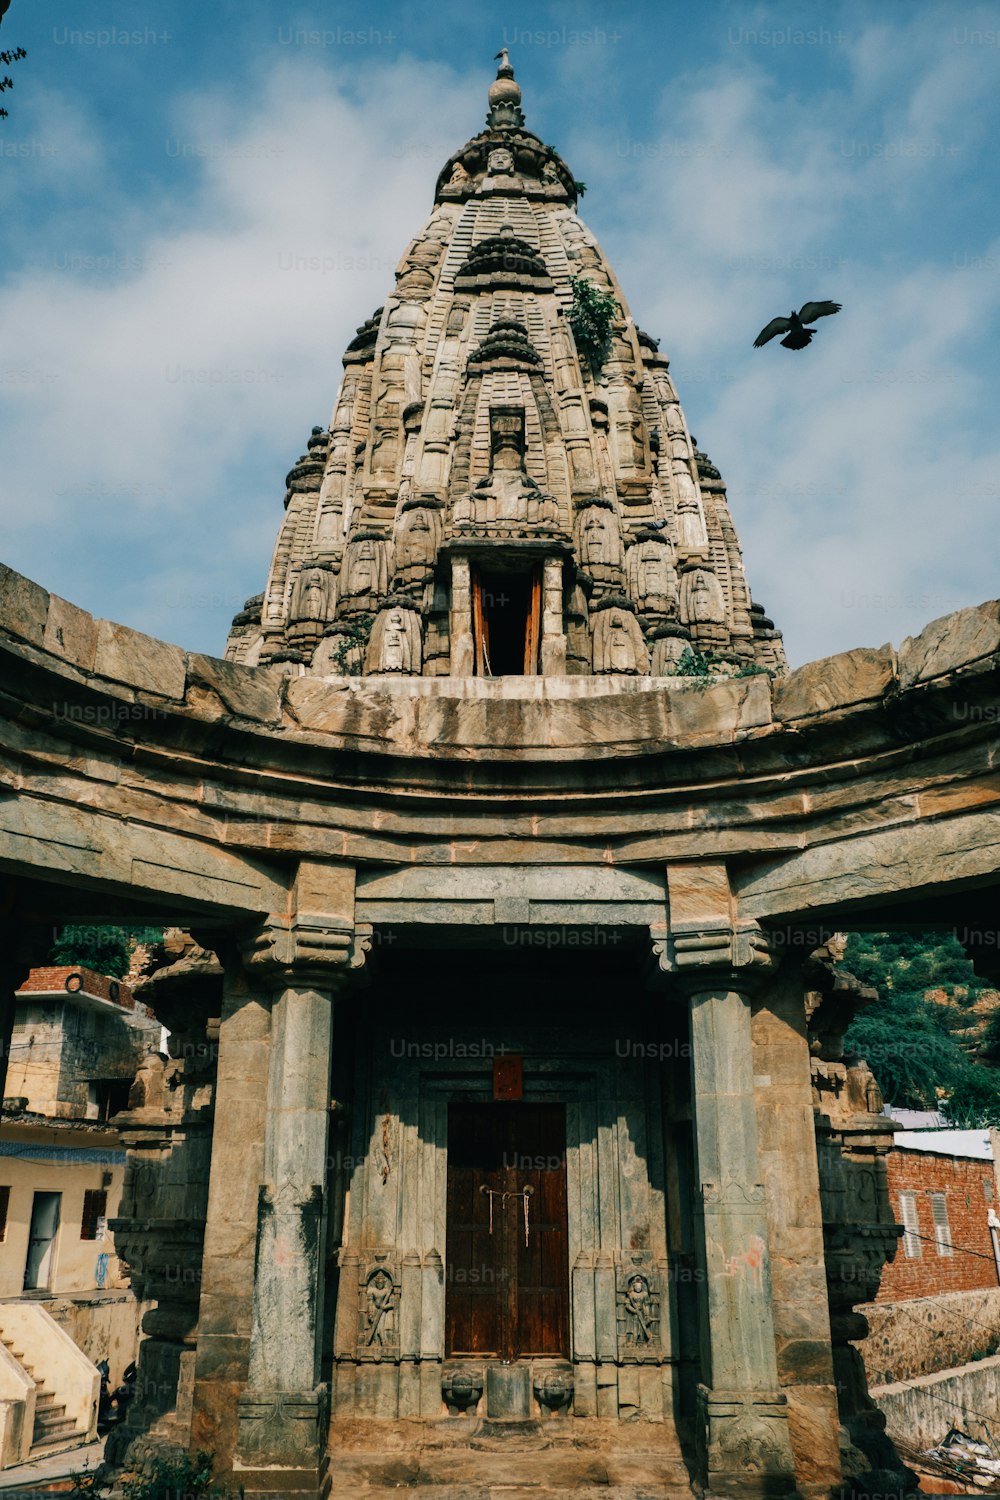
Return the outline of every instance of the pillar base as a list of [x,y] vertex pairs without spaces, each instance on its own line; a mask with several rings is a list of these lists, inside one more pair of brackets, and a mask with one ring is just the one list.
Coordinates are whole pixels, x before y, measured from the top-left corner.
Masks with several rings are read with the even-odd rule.
[[723,1496],[794,1496],[797,1492],[788,1424],[787,1398],[778,1391],[727,1391],[698,1385],[698,1474],[707,1494]]
[[329,1408],[328,1387],[320,1386],[314,1390],[301,1392],[249,1392],[240,1397],[238,1403],[238,1435],[233,1470],[233,1481],[247,1496],[262,1500],[284,1500],[293,1496],[308,1500],[318,1500],[323,1490],[327,1465],[326,1448]]

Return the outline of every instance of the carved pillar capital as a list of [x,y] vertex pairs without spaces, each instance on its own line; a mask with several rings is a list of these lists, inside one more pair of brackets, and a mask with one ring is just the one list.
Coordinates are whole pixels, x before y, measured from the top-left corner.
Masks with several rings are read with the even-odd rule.
[[776,967],[778,962],[767,934],[754,920],[724,923],[707,923],[674,927],[669,924],[655,924],[650,927],[653,958],[658,971],[669,976],[689,995],[722,987],[748,993]]
[[718,861],[687,861],[669,864],[666,869],[667,905],[665,922],[650,926],[654,971],[670,976],[689,995],[725,988],[746,994],[777,965],[769,937],[755,920],[741,915],[726,864]]
[[241,940],[241,953],[248,973],[271,989],[291,987],[331,990],[359,977],[372,943],[371,924],[353,924],[341,918],[320,914],[300,913],[293,916],[272,916]]

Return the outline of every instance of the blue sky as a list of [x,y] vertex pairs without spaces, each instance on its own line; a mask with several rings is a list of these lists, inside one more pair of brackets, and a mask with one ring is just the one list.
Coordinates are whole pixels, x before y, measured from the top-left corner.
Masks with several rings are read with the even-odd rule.
[[[663,341],[691,427],[725,476],[754,594],[782,626],[793,664],[858,645],[898,642],[936,616],[998,594],[1000,263],[996,144],[1000,136],[1000,9],[875,0],[862,4],[794,4],[440,5],[133,4],[125,8],[14,0],[0,30],[0,47],[26,46],[0,125],[0,559],[89,610],[192,648],[222,653],[230,617],[264,582],[289,467],[333,407],[346,341],[391,289],[396,261],[428,213],[439,166],[482,125],[495,51],[507,44],[522,86],[528,126],[557,147],[588,189],[580,210],[613,262],[638,323]],[[751,342],[768,318],[819,296],[844,303],[801,354]]]

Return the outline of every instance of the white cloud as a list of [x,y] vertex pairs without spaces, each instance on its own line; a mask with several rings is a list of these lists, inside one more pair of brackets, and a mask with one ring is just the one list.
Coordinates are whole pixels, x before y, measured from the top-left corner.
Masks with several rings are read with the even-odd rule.
[[[777,85],[774,56],[730,48],[717,65],[672,78],[654,107],[655,128],[641,137],[596,133],[585,106],[558,149],[591,186],[581,211],[601,237],[640,324],[663,338],[693,430],[725,474],[754,592],[784,629],[793,661],[904,636],[938,614],[996,593],[993,536],[1000,468],[982,362],[1000,305],[1000,251],[974,222],[957,220],[947,254],[917,248],[943,222],[953,171],[966,169],[983,123],[968,123],[967,98],[981,99],[995,54],[935,46],[920,27],[867,23],[852,32],[839,84],[788,94]],[[332,59],[290,49],[251,91],[244,76],[177,98],[161,150],[174,176],[138,192],[119,174],[114,146],[93,114],[49,98],[44,136],[56,149],[13,180],[49,193],[44,248],[0,290],[5,489],[3,559],[89,609],[196,648],[222,651],[228,619],[247,594],[262,586],[281,512],[282,480],[313,423],[327,420],[341,375],[340,356],[354,329],[390,292],[395,263],[430,210],[435,175],[449,153],[481,126],[482,69],[463,80],[444,66],[375,60],[330,73]],[[754,334],[769,317],[815,295],[843,301],[844,313],[821,323],[811,350],[751,349]],[[960,143],[959,159],[847,155],[841,143],[924,137]],[[566,78],[594,76],[618,59],[605,48],[557,59]],[[85,266],[83,257],[100,253],[126,260],[124,271]],[[951,250],[985,258],[960,270]]]
[[[396,262],[430,210],[435,176],[455,144],[469,134],[468,99],[447,70],[398,63],[362,80],[333,77],[309,57],[289,57],[271,69],[264,95],[250,116],[236,87],[177,99],[174,127],[162,148],[177,168],[178,184],[151,203],[130,204],[113,186],[91,211],[106,209],[108,249],[88,264],[89,244],[56,214],[48,263],[17,276],[0,295],[0,321],[7,335],[0,373],[8,402],[4,559],[86,607],[180,642],[221,651],[228,619],[245,594],[262,585],[281,511],[282,481],[314,422],[326,422],[342,372],[340,356],[355,327],[390,291]],[[59,160],[73,157],[75,122],[65,118],[49,124]],[[414,132],[411,100],[429,87],[436,99],[433,114]],[[102,170],[115,180],[110,150]]]
[[[951,609],[996,595],[995,550],[982,542],[992,532],[1000,479],[1000,443],[987,410],[981,360],[1000,311],[1000,276],[917,251],[947,189],[941,156],[851,158],[841,148],[842,138],[890,141],[899,116],[914,130],[927,98],[926,129],[950,134],[961,122],[962,92],[951,53],[941,61],[923,39],[894,36],[893,71],[906,85],[883,92],[879,27],[857,39],[853,116],[839,92],[800,98],[775,91],[768,61],[749,64],[744,56],[672,87],[669,117],[664,96],[660,134],[618,165],[606,147],[601,168],[612,196],[607,231],[598,225],[639,322],[663,340],[691,426],[726,478],[754,594],[782,625],[793,662],[904,636]],[[753,351],[752,338],[770,317],[815,296],[842,301],[843,313],[818,325],[814,346],[797,354],[773,344]],[[991,263],[973,224],[960,232]]]

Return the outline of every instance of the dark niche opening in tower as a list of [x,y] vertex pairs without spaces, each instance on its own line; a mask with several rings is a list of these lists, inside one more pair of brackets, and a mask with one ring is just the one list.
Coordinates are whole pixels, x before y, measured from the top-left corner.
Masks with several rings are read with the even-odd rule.
[[476,676],[533,675],[538,672],[538,648],[540,628],[541,578],[539,570],[506,571],[475,567],[472,575],[473,617],[476,652]]

